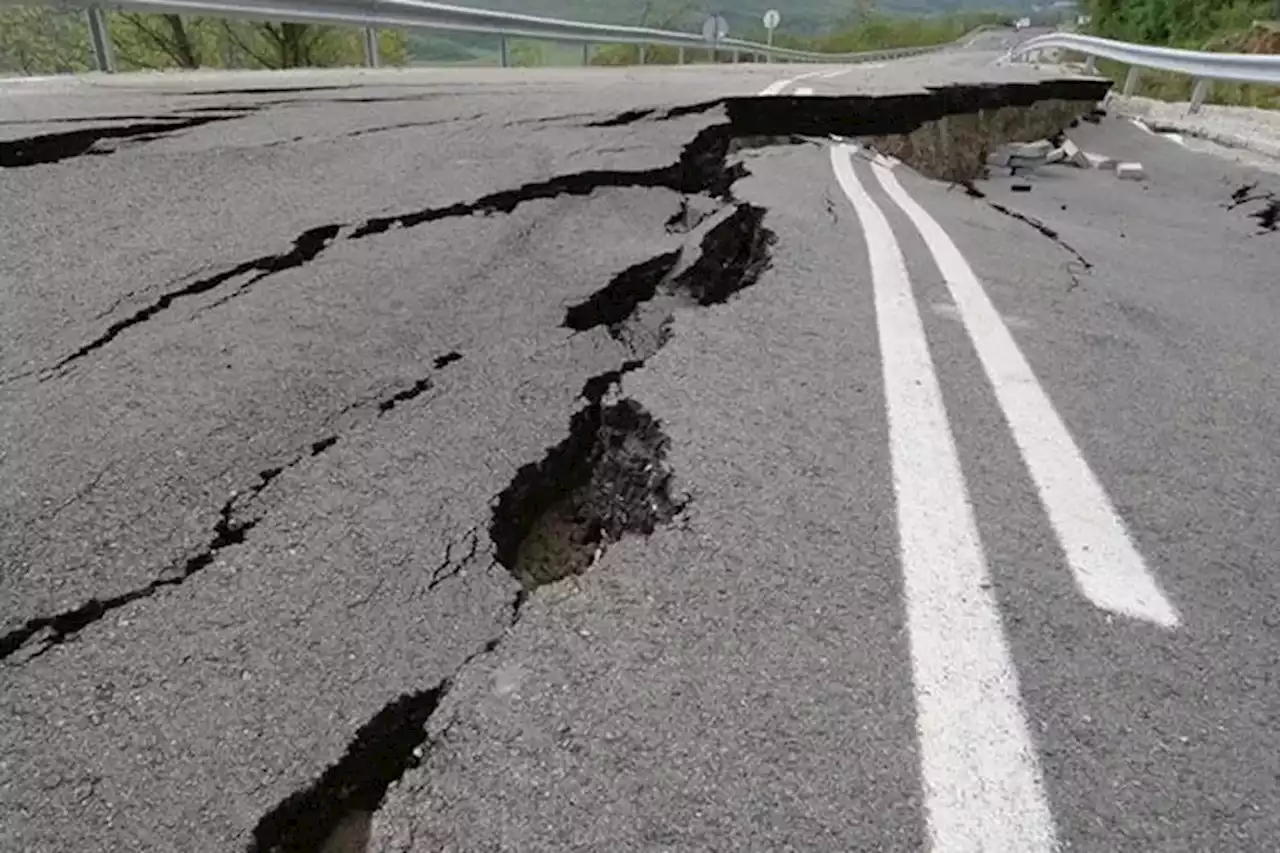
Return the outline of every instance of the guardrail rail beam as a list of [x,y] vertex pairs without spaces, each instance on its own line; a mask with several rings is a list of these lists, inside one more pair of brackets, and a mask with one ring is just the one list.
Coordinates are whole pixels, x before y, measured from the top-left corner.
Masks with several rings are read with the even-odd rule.
[[1123,42],[1075,33],[1058,32],[1035,37],[1014,46],[1005,57],[1011,60],[1021,59],[1052,49],[1085,54],[1088,58],[1085,69],[1093,71],[1096,58],[1127,64],[1129,68],[1121,92],[1127,96],[1136,94],[1144,68],[1192,77],[1196,81],[1187,112],[1198,112],[1210,93],[1213,80],[1280,86],[1280,55],[1206,52]]

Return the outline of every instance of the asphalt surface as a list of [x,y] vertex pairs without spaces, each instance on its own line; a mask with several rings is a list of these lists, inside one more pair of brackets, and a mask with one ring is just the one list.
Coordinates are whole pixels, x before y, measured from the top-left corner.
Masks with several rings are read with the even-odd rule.
[[[877,253],[823,142],[750,148],[735,154],[750,172],[714,199],[727,164],[685,165],[724,111],[671,109],[766,90],[785,97],[912,92],[931,84],[1040,79],[1040,70],[992,65],[1009,34],[991,34],[967,51],[864,68],[760,66],[537,72],[354,71],[8,82],[0,84],[0,414],[0,612],[4,633],[0,848],[17,851],[324,849],[305,829],[341,824],[374,850],[922,850],[959,850],[1002,849],[978,831],[1005,793],[972,802],[972,826],[939,833],[956,777],[931,775],[929,701],[974,724],[999,713],[984,684],[969,704],[948,704],[975,676],[961,632],[943,657],[953,667],[929,696],[926,637],[946,632],[956,601],[994,603],[1041,786],[1059,849],[1259,851],[1280,834],[1280,625],[1274,551],[1280,539],[1279,238],[1270,209],[1280,178],[1108,119],[1068,131],[1084,149],[1144,163],[1146,182],[1060,165],[956,188],[895,168],[900,184],[955,242],[1035,376],[983,361],[988,343],[925,241],[863,155],[851,167],[900,246],[932,363],[988,579],[950,600],[913,590],[909,495],[944,494],[947,447],[909,442],[920,422],[897,414]],[[504,498],[568,435],[590,379],[623,372],[604,404],[628,397],[660,420],[678,515],[649,535],[625,534],[579,576],[524,592],[502,561]],[[1055,494],[1045,488],[1007,393],[1040,387],[1066,430],[1178,619],[1159,625],[1104,599],[1078,574]],[[737,291],[694,298],[665,281],[637,307],[622,272],[681,248],[699,277]],[[720,257],[725,221],[743,223],[752,250],[708,270],[696,259]],[[1008,741],[958,744],[997,757]],[[946,619],[916,622],[922,599]]]

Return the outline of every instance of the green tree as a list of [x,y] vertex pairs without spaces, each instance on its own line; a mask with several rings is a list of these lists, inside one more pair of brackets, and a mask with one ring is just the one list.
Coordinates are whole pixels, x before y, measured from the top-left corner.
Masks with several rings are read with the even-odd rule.
[[1099,35],[1130,41],[1197,48],[1207,39],[1225,32],[1247,28],[1252,20],[1268,17],[1274,0],[1090,0],[1091,29]]
[[[200,25],[189,26],[181,16],[172,14],[155,15],[121,12],[111,21],[117,56],[135,67],[163,67],[169,65],[189,69],[201,67],[200,33],[192,30]],[[163,58],[163,65],[158,65],[150,57],[151,53]]]
[[[287,23],[234,21],[207,17],[114,12],[106,16],[116,56],[122,70],[214,67],[237,68],[277,68],[358,65],[363,63],[363,36],[359,29]],[[70,73],[86,71],[93,65],[84,13],[55,12],[44,6],[22,7],[0,6],[0,70],[27,74]],[[408,39],[400,30],[379,31],[380,59],[385,65],[403,65],[407,60]]]
[[517,67],[540,67],[546,64],[545,52],[542,44],[536,41],[520,40],[512,43],[510,47],[510,62]]
[[43,6],[21,7],[4,5],[0,10],[0,71],[30,75],[54,73],[74,73],[90,70],[92,58],[85,21],[79,13],[59,12]]

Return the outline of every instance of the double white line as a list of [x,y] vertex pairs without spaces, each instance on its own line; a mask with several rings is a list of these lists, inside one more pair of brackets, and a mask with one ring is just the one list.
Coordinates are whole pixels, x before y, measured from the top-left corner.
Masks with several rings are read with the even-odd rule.
[[[803,73],[794,77],[776,81],[767,86],[757,94],[763,96],[772,96],[782,94],[786,88],[798,82],[812,78],[833,79],[848,73],[853,70],[853,66],[830,70],[822,70]],[[815,91],[809,87],[797,87],[795,91],[799,95],[812,95]]]
[[[857,147],[838,143],[829,151],[835,175],[860,220],[869,255],[883,372],[923,778],[932,853],[1050,853],[1059,847],[1035,747],[1021,703],[1017,673],[1007,645],[971,503],[903,255],[883,211],[862,186],[852,160]],[[1179,624],[1179,615],[1147,568],[1111,502],[965,258],[939,223],[910,196],[893,173],[893,161],[877,156],[869,161],[877,182],[920,234],[948,287],[1040,497],[1080,592],[1101,609],[1171,629]],[[776,95],[800,80],[848,72],[812,72],[770,84],[760,95]]]
[[[854,146],[839,144],[830,149],[834,174],[860,219],[870,259],[884,380],[924,784],[933,853],[988,850],[1046,853],[1057,849],[1056,835],[1032,738],[1021,705],[1016,672],[1004,635],[973,513],[923,327],[900,248],[883,212],[862,186],[853,165]],[[946,281],[1082,593],[1101,608],[1169,628],[1177,626],[1179,617],[1146,567],[1109,500],[964,257],[942,227],[901,187],[888,160],[876,157],[869,166],[883,190],[918,230]]]

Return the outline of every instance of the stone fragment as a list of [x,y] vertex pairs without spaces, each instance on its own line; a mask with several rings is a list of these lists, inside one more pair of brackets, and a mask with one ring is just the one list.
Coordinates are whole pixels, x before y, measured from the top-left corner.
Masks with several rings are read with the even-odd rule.
[[1117,177],[1122,180],[1140,181],[1144,180],[1146,176],[1142,164],[1138,162],[1125,162],[1116,164],[1115,168]]

